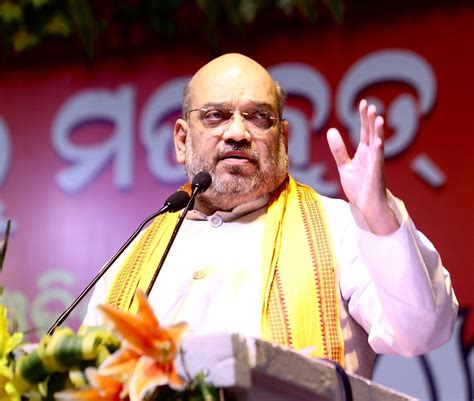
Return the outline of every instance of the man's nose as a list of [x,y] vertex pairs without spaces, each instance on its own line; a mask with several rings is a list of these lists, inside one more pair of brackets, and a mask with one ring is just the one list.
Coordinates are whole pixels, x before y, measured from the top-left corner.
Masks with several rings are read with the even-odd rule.
[[223,137],[224,140],[232,139],[238,142],[243,140],[251,142],[251,135],[246,126],[244,117],[239,111],[235,111],[231,117],[226,127],[224,128]]

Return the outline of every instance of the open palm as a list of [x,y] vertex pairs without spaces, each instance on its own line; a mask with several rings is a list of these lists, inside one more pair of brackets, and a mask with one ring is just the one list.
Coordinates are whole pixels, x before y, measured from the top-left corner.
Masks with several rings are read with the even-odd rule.
[[346,147],[337,129],[331,128],[327,135],[329,147],[337,165],[343,190],[353,208],[356,220],[361,226],[366,226],[376,234],[387,234],[393,231],[399,226],[388,204],[387,193],[384,176],[384,132],[383,128],[384,122],[382,116],[377,116],[375,106],[368,106],[366,100],[361,100],[359,107],[361,126],[360,141],[353,158],[349,157]]

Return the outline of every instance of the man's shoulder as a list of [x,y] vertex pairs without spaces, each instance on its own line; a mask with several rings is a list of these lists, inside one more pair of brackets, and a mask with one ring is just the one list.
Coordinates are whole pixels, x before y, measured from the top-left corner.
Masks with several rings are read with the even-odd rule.
[[[311,198],[320,205],[316,207],[321,210],[322,214],[320,215],[323,219],[328,230],[332,238],[332,241],[336,248],[336,253],[339,248],[343,238],[348,234],[346,233],[353,231],[354,225],[355,223],[351,211],[349,203],[342,199],[337,198],[333,198],[320,194],[316,190],[313,197],[304,197],[308,202]],[[314,189],[305,185],[306,189],[313,191]]]
[[331,229],[337,231],[344,230],[349,223],[353,222],[350,206],[348,202],[339,198],[334,198],[320,194],[316,189],[308,185],[295,180],[290,176],[290,186],[292,185],[297,187],[302,191],[308,191],[316,196],[305,197],[307,200],[312,198],[319,202]]
[[340,198],[336,198],[327,196],[322,194],[317,191],[316,192],[318,193],[318,197],[320,198],[324,205],[328,205],[336,207],[345,207],[345,208],[349,207],[349,206],[348,202]]
[[319,200],[325,213],[326,219],[331,230],[334,236],[337,237],[341,236],[346,230],[348,226],[353,226],[353,219],[349,203],[342,199],[337,198],[333,198],[319,194],[318,195]]

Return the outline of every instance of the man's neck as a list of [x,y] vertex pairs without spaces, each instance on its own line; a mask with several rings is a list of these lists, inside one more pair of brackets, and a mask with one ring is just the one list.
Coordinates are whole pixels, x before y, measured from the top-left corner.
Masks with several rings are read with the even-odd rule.
[[207,216],[217,214],[222,217],[224,221],[231,221],[241,217],[263,207],[267,205],[269,198],[269,193],[254,200],[240,204],[229,210],[221,210],[217,208],[202,207],[204,206],[196,200],[195,206],[195,210],[188,214],[189,218],[198,220],[203,219]]
[[[255,192],[259,193],[258,189],[254,192],[243,195],[235,194],[225,195],[227,194],[218,194],[209,190],[205,194],[201,194],[196,197],[194,209],[207,216],[217,213],[233,213],[241,209],[241,207],[246,208],[246,205],[253,205],[255,201],[258,207],[252,209],[255,210],[261,207],[268,202],[270,195],[287,182],[289,176],[287,175],[280,183],[267,193],[255,196]],[[262,198],[266,199],[264,204],[260,204]],[[222,202],[223,199],[229,202]],[[231,207],[226,207],[228,205]]]

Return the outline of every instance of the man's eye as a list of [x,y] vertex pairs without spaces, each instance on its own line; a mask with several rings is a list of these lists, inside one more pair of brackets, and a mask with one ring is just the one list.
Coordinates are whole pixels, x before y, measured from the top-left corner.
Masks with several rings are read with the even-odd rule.
[[266,110],[256,110],[248,114],[248,121],[255,127],[259,129],[266,130],[270,129],[273,125],[275,120],[272,113]]
[[223,111],[219,110],[209,110],[204,113],[203,118],[206,121],[210,122],[214,122],[221,121],[226,119],[225,113]]
[[259,110],[252,113],[251,112],[251,117],[254,119],[258,119],[265,120],[270,119],[271,115],[268,111],[264,110]]

